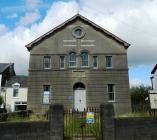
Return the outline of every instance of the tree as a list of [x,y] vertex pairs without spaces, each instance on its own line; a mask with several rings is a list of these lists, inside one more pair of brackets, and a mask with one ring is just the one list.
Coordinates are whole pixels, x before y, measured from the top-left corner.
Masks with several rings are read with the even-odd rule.
[[4,102],[3,97],[1,95],[0,98],[0,107]]
[[151,88],[152,87],[141,85],[139,86],[135,86],[130,88],[131,97],[132,109],[134,111],[146,111],[149,107],[149,103],[147,99],[148,99],[148,92]]

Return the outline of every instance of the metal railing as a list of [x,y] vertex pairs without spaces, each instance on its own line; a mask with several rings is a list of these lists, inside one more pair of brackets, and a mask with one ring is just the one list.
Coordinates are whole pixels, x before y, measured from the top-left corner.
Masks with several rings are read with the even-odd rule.
[[[86,110],[85,108],[83,112],[79,112],[78,110],[72,109],[65,109],[64,114],[64,139],[69,140],[69,139],[82,140],[90,138],[91,139],[96,140],[100,140],[101,138],[101,131],[100,114],[100,109],[96,108],[87,108]],[[95,115],[93,115],[93,119],[91,123],[86,120],[88,120],[87,115],[90,111],[91,112]]]

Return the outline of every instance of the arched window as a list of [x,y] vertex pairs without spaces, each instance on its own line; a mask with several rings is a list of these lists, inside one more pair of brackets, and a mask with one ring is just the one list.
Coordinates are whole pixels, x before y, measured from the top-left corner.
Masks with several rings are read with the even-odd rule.
[[86,52],[82,52],[81,55],[81,66],[83,67],[87,67],[88,65],[88,53]]
[[76,53],[72,52],[69,54],[69,67],[76,67]]

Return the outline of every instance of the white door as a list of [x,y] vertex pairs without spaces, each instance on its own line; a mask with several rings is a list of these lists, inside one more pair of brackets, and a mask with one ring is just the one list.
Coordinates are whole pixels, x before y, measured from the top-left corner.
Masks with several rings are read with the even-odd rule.
[[74,93],[74,105],[75,109],[78,109],[78,111],[84,111],[84,108],[86,108],[86,90],[82,89],[77,89],[79,90],[75,90]]

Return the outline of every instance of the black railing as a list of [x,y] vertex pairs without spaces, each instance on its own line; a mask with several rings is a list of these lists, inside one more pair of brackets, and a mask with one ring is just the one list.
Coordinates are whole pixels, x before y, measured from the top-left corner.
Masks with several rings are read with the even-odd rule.
[[[100,114],[100,110],[96,108],[86,108],[88,109],[83,109],[85,110],[81,112],[77,110],[73,109],[65,109],[64,114],[64,139],[69,140],[69,139],[84,140],[85,138],[89,138],[95,140],[100,140],[101,138]],[[94,122],[88,122],[87,112],[88,113],[90,112],[94,113],[94,117],[92,121]]]

